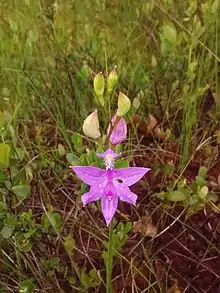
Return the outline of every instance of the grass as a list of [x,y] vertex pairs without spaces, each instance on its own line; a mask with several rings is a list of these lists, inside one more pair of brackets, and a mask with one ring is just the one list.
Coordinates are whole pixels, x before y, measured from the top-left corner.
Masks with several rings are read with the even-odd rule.
[[[49,1],[11,0],[2,2],[0,32],[1,42],[0,49],[1,89],[0,116],[1,136],[0,159],[0,292],[105,292],[105,269],[103,257],[108,234],[98,205],[94,204],[82,209],[80,198],[85,189],[68,169],[69,164],[90,150],[83,158],[94,164],[94,151],[97,144],[83,136],[82,123],[89,113],[98,107],[101,132],[105,133],[111,115],[109,109],[102,109],[95,101],[93,89],[93,77],[101,70],[106,77],[116,64],[119,77],[116,92],[123,91],[131,100],[140,95],[140,108],[130,113],[129,138],[123,150],[124,157],[133,165],[152,167],[152,174],[135,187],[139,200],[136,208],[120,203],[114,224],[115,243],[112,283],[115,292],[217,292],[219,269],[219,226],[218,222],[219,204],[219,88],[219,1],[206,0],[203,4],[196,1],[101,1],[89,0],[85,2],[65,0],[57,2]],[[188,197],[181,201],[170,201],[173,190]],[[149,113],[155,117],[157,125],[150,130]],[[117,108],[116,94],[111,97],[112,113]],[[74,136],[77,132],[82,141],[82,145],[75,145]],[[141,229],[134,234],[134,223],[139,221]],[[154,238],[150,237],[151,229],[156,229],[158,235]],[[201,166],[207,167],[205,174],[198,173]],[[12,190],[16,186],[22,186],[22,190],[16,193]],[[131,227],[126,231],[126,222],[131,222]],[[147,212],[150,221],[143,222]],[[122,235],[126,240],[121,248]],[[10,155],[5,145],[10,145]],[[208,187],[208,194],[203,194]],[[133,118],[138,116],[138,122]]]

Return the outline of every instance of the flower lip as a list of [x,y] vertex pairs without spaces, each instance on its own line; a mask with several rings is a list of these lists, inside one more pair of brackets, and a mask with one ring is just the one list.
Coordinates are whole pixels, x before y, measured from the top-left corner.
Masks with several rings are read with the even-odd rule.
[[115,153],[110,149],[108,149],[108,150],[101,154],[99,153],[96,154],[98,157],[103,158],[105,163],[106,169],[106,170],[111,169],[115,168],[114,167],[114,165],[115,159],[121,156],[121,153],[117,154]]

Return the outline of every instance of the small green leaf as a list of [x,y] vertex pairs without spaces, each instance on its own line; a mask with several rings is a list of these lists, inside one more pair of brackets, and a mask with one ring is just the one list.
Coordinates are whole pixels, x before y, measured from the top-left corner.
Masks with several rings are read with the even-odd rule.
[[3,127],[5,122],[4,113],[0,111],[0,128],[2,128]]
[[63,145],[62,144],[58,144],[58,152],[60,156],[65,156],[66,152],[66,151]]
[[198,176],[204,179],[205,179],[207,174],[207,170],[206,167],[202,166],[203,167],[200,167],[198,174]]
[[104,150],[102,146],[98,146],[97,150],[96,148],[96,153],[104,153]]
[[24,149],[20,148],[16,148],[15,150],[16,154],[16,158],[21,161],[23,161],[24,157],[25,157],[25,153]]
[[70,234],[68,236],[64,238],[64,246],[67,252],[70,253],[72,252],[75,247],[75,241]]
[[8,168],[9,166],[9,159],[10,147],[9,145],[4,143],[0,143],[0,168]]
[[76,283],[76,277],[74,276],[71,276],[67,277],[68,282],[72,285],[75,285]]
[[122,145],[121,144],[117,144],[115,150],[116,153],[119,154],[122,152]]
[[11,213],[7,213],[6,216],[6,217],[3,222],[4,223],[3,230],[2,228],[1,233],[2,237],[7,238],[9,238],[13,233],[17,224],[18,224],[18,221],[15,215],[16,214]]
[[201,186],[205,186],[207,182],[208,181],[204,180],[204,178],[198,175],[197,177],[196,175],[196,180],[195,180],[197,185],[203,187]]
[[71,153],[68,153],[66,156],[66,158],[69,164],[72,165],[80,165],[80,161],[79,157],[78,157],[75,155]]
[[29,184],[32,180],[33,178],[33,171],[31,166],[30,165],[26,165],[28,166],[25,166],[26,179]]
[[185,194],[183,192],[176,190],[178,191],[175,191],[168,193],[167,198],[168,200],[173,201],[184,201],[186,198]]
[[83,141],[81,136],[79,134],[75,133],[72,135],[72,141],[74,145],[74,147],[78,147],[77,148],[82,146]]
[[164,25],[162,28],[162,35],[163,39],[167,41],[172,44],[175,44],[177,39],[177,33],[175,27],[174,27],[170,25]]
[[124,160],[117,160],[115,163],[115,168],[125,168],[129,167],[129,162],[128,162]]
[[30,186],[28,185],[17,185],[13,187],[12,186],[12,190],[13,192],[20,201],[22,201],[29,197],[30,193]]
[[36,285],[30,280],[24,280],[26,281],[22,281],[19,285],[19,293],[32,293],[36,287]]
[[8,211],[7,206],[5,203],[1,202],[0,203],[0,220],[5,218],[7,211]]
[[[61,232],[61,231],[63,227],[62,219],[60,214],[59,213],[51,212],[48,211],[48,212],[42,215],[41,218],[41,223],[44,228],[48,231],[49,229],[52,232]],[[51,227],[52,229],[52,230],[50,229]]]
[[8,239],[13,233],[14,232],[15,226],[5,225],[4,226],[0,233],[3,238]]

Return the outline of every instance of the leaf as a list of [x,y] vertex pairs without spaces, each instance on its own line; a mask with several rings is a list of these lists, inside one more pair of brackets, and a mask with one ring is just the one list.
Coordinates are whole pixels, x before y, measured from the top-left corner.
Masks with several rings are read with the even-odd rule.
[[41,216],[41,223],[44,228],[48,231],[49,230],[51,231],[50,227],[51,229],[52,227],[52,232],[61,232],[61,231],[63,227],[62,219],[60,214],[59,213],[51,212],[47,212]]
[[63,145],[62,144],[58,144],[58,152],[60,156],[65,156],[66,152],[66,151]]
[[115,163],[115,168],[125,168],[129,167],[129,162],[124,160],[117,160]]
[[66,156],[66,158],[69,164],[74,166],[75,165],[80,165],[80,161],[79,157],[78,157],[72,153],[68,153]]
[[202,177],[198,175],[197,177],[196,175],[196,180],[195,181],[197,185],[203,187],[201,186],[205,186],[207,182],[204,178],[205,177]]
[[0,201],[0,220],[3,219],[5,218],[3,217],[5,217],[8,210],[7,205],[4,203]]
[[77,148],[82,146],[83,141],[81,136],[79,134],[75,133],[72,135],[72,141],[74,145],[74,147],[78,147]]
[[29,184],[32,180],[33,178],[33,171],[31,166],[30,165],[26,165],[28,166],[25,166],[26,179]]
[[153,225],[151,216],[149,215],[145,215],[147,216],[143,216],[140,220],[133,223],[133,233],[138,233],[146,237],[150,237],[154,238],[157,234],[157,227]]
[[29,197],[30,193],[30,186],[28,185],[17,185],[13,187],[12,186],[12,190],[13,192],[20,201],[22,201]]
[[206,167],[202,166],[203,167],[200,167],[198,174],[198,176],[203,178],[204,179],[205,179],[207,174],[207,170]]
[[68,282],[72,285],[75,285],[76,283],[76,277],[74,276],[71,276],[67,277]]
[[22,281],[19,285],[19,293],[32,293],[36,287],[36,285],[30,280],[24,280],[26,281]]
[[2,128],[3,127],[5,122],[4,113],[0,111],[0,128]]
[[170,25],[164,25],[162,28],[162,35],[163,39],[167,41],[172,44],[175,44],[177,39],[177,33],[175,27],[174,27]]
[[16,158],[21,161],[23,161],[24,157],[25,157],[25,153],[24,149],[20,148],[16,148],[15,150],[16,154]]
[[1,233],[0,233],[3,238],[7,239],[13,234],[15,227],[15,226],[8,225],[4,225],[3,229],[1,231]]
[[169,193],[168,192],[167,198],[168,200],[176,202],[174,201],[184,201],[186,198],[185,194],[183,192],[176,190],[178,191],[173,191]]
[[9,159],[10,147],[9,145],[4,143],[0,143],[0,168],[8,168],[9,166]]
[[212,14],[215,14],[217,11],[219,7],[219,0],[215,0],[212,4],[211,10]]
[[70,234],[68,236],[64,238],[64,246],[67,252],[70,253],[72,252],[75,247],[75,241]]

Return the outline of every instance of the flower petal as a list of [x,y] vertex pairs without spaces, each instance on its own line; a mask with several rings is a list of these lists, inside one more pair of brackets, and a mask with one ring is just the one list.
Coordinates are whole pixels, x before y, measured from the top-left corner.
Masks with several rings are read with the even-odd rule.
[[106,175],[106,171],[102,169],[96,167],[90,166],[71,166],[72,170],[76,173],[83,182],[91,186],[94,185],[100,184],[102,185],[106,185],[107,176]]
[[91,187],[89,192],[83,194],[81,199],[84,207],[87,203],[89,203],[90,202],[99,200],[103,194],[103,189],[98,189],[95,187]]
[[106,196],[102,196],[101,200],[101,204],[102,212],[106,222],[107,226],[108,226],[112,219],[116,211],[118,204],[118,197],[116,196],[114,196],[110,199],[109,200]]
[[140,167],[129,167],[127,168],[115,169],[114,172],[114,181],[118,181],[121,180],[125,185],[130,186],[134,184],[140,180],[147,172],[151,170],[152,169]]
[[131,204],[136,205],[137,195],[135,193],[131,192],[128,186],[122,183],[120,183],[114,182],[114,185],[116,189],[117,193],[117,195],[120,199],[121,200],[127,202]]
[[[125,120],[122,116],[116,126],[117,116],[118,115],[114,115],[111,121],[111,122],[114,127],[114,128],[111,134],[109,139],[111,143],[111,144],[115,145],[119,144],[125,140],[126,140],[127,136],[127,125]],[[109,125],[107,133],[108,135],[111,129],[111,125]]]

